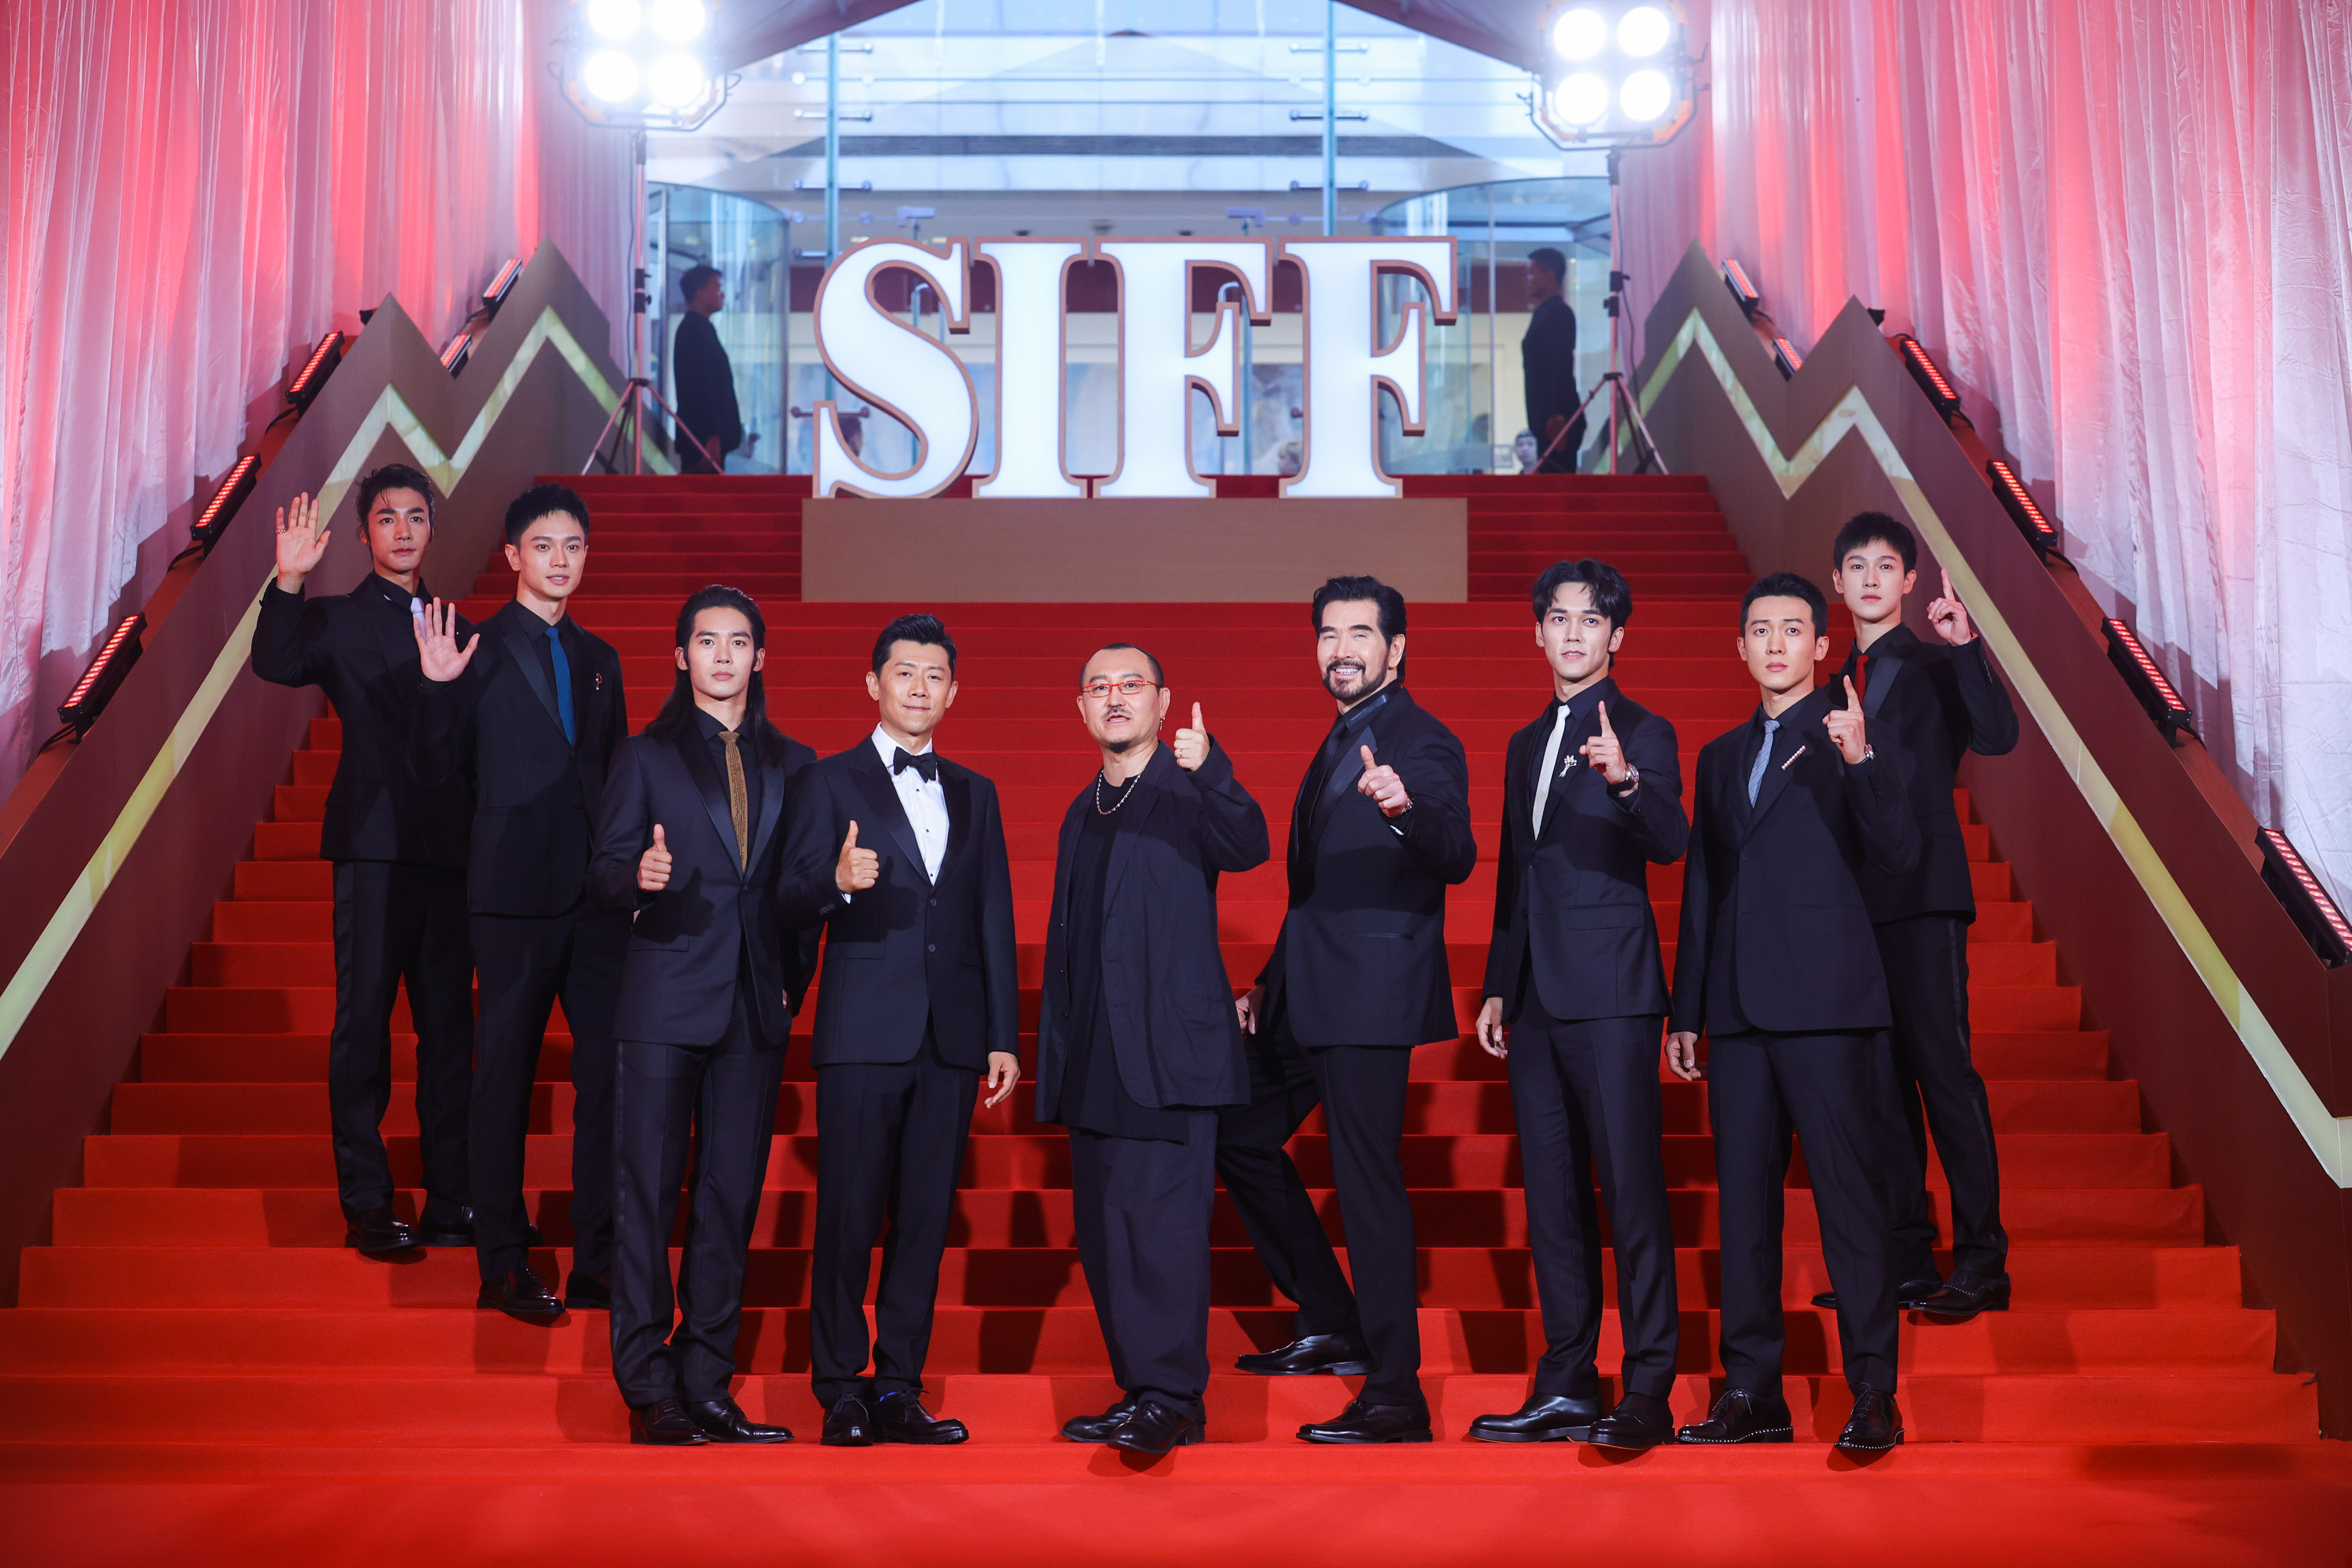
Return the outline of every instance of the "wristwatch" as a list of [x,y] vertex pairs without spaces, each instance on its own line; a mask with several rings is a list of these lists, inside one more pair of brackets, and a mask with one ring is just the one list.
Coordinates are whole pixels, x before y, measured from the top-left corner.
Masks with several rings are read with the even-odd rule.
[[1608,791],[1612,797],[1621,800],[1630,795],[1639,787],[1641,776],[1638,767],[1629,763],[1627,767],[1627,776],[1622,784],[1608,785]]

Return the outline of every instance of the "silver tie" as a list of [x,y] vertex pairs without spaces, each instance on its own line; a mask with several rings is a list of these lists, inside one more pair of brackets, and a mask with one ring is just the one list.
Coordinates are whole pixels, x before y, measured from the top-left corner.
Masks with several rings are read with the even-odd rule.
[[1534,799],[1531,832],[1539,837],[1543,825],[1546,808],[1564,737],[1565,721],[1570,710],[1567,703],[1558,703],[1556,707],[1555,721],[1545,753]]
[[1772,738],[1780,725],[1780,721],[1768,719],[1765,723],[1763,740],[1748,781],[1748,800],[1751,806],[1756,804],[1772,750]]

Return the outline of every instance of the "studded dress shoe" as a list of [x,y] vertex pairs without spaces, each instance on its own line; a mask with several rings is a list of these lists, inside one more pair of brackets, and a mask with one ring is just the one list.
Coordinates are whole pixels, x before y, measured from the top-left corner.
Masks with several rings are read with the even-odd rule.
[[1429,1411],[1425,1405],[1376,1405],[1359,1398],[1353,1401],[1334,1420],[1301,1426],[1297,1436],[1307,1442],[1343,1445],[1433,1442]]
[[1641,1451],[1674,1441],[1675,1431],[1668,1404],[1661,1397],[1629,1392],[1611,1413],[1593,1424],[1588,1441],[1595,1447],[1622,1451]]
[[1241,1355],[1234,1363],[1237,1371],[1263,1375],[1299,1375],[1306,1374],[1367,1375],[1373,1370],[1368,1349],[1360,1339],[1349,1335],[1328,1334],[1304,1336],[1275,1350]]
[[1075,1416],[1062,1425],[1061,1435],[1074,1442],[1091,1443],[1107,1442],[1110,1436],[1134,1412],[1139,1402],[1132,1396],[1125,1396],[1099,1415]]
[[820,1439],[821,1446],[847,1447],[873,1447],[878,1440],[873,1413],[862,1396],[854,1394],[842,1396],[834,1403],[824,1416]]
[[785,1426],[751,1422],[733,1398],[725,1396],[711,1400],[682,1402],[688,1418],[710,1440],[717,1443],[747,1444],[776,1444],[793,1441],[793,1433]]
[[565,1286],[563,1304],[570,1310],[609,1310],[611,1306],[611,1289],[609,1279],[575,1272],[570,1274]]
[[540,1322],[562,1315],[565,1304],[549,1289],[534,1270],[527,1266],[509,1270],[499,1279],[483,1282],[478,1296],[478,1308],[499,1310],[518,1319]]
[[1913,1304],[1931,1319],[1945,1322],[1963,1322],[1987,1310],[2007,1311],[2011,1307],[2011,1283],[2006,1274],[1990,1279],[1958,1273],[1939,1289]]
[[1905,1441],[1899,1413],[1893,1394],[1865,1387],[1857,1394],[1851,1417],[1835,1442],[1837,1448],[1856,1452],[1875,1452],[1888,1450]]
[[874,1405],[877,1441],[922,1446],[949,1446],[968,1441],[969,1430],[960,1419],[933,1417],[922,1405],[919,1391],[889,1391],[880,1394]]
[[427,1247],[470,1247],[477,1246],[473,1210],[469,1207],[461,1210],[459,1217],[453,1219],[427,1217],[420,1220],[416,1229],[418,1245]]
[[1747,1443],[1793,1443],[1793,1421],[1784,1399],[1779,1395],[1762,1396],[1732,1387],[1718,1397],[1706,1419],[1680,1428],[1676,1435],[1679,1443],[1707,1446],[1725,1446]]
[[[1926,1298],[1943,1288],[1944,1280],[1931,1273],[1898,1284],[1895,1294],[1897,1310],[1913,1310],[1920,1307]],[[1819,1309],[1833,1310],[1837,1309],[1837,1296],[1834,1290],[1818,1292],[1812,1299],[1812,1305]]]
[[646,1406],[630,1407],[630,1443],[647,1446],[700,1446],[710,1440],[687,1414],[680,1401],[669,1397]]
[[1178,1447],[1200,1443],[1205,1437],[1202,1425],[1187,1415],[1147,1396],[1138,1401],[1131,1414],[1103,1440],[1110,1446],[1151,1456],[1164,1455]]
[[1517,1413],[1480,1415],[1468,1426],[1468,1436],[1488,1442],[1526,1443],[1551,1441],[1584,1441],[1601,1413],[1598,1398],[1531,1395]]
[[414,1249],[420,1245],[410,1227],[395,1216],[392,1208],[386,1206],[347,1216],[346,1245],[364,1256],[378,1256]]

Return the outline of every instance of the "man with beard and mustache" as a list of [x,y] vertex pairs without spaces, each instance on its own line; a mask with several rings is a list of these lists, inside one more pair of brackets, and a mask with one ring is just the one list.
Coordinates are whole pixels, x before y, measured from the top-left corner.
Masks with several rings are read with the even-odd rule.
[[[1398,591],[1365,575],[1330,578],[1313,597],[1318,667],[1339,716],[1303,779],[1293,810],[1287,852],[1289,906],[1274,952],[1253,989],[1235,1005],[1250,1038],[1251,1101],[1221,1113],[1217,1168],[1275,1284],[1299,1305],[1291,1344],[1239,1359],[1240,1370],[1272,1374],[1365,1373],[1361,1394],[1335,1419],[1301,1427],[1303,1440],[1348,1444],[1430,1441],[1433,1432],[1418,1375],[1417,1247],[1400,1153],[1412,1047],[1459,1037],[1444,942],[1445,888],[1466,880],[1475,865],[1464,747],[1402,688],[1407,609]],[[1297,1171],[1282,1147],[1318,1101],[1323,1105],[1354,1281],[1352,1293]]]

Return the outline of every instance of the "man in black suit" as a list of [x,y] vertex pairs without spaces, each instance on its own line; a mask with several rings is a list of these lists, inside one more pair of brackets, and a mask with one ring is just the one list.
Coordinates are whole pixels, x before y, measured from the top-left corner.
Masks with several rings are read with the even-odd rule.
[[[1507,1061],[1523,1168],[1528,1237],[1548,1342],[1528,1399],[1517,1413],[1478,1416],[1470,1435],[1490,1441],[1590,1440],[1605,1447],[1642,1450],[1673,1438],[1669,1406],[1679,1342],[1675,1258],[1663,1159],[1659,1047],[1668,996],[1645,867],[1680,860],[1688,839],[1674,726],[1622,694],[1612,672],[1633,603],[1621,574],[1591,559],[1552,565],[1533,584],[1537,640],[1552,674],[1552,701],[1507,746],[1495,919],[1477,1036],[1483,1048]],[[1603,1417],[1596,1361],[1601,1313],[1601,1229],[1594,1195],[1595,1172],[1612,1229],[1623,1352],[1621,1401]]]
[[[1477,857],[1468,813],[1466,761],[1459,741],[1402,687],[1407,609],[1399,592],[1367,576],[1330,578],[1312,599],[1318,670],[1339,716],[1302,781],[1291,817],[1286,862],[1290,902],[1273,953],[1238,1011],[1254,1039],[1250,1103],[1221,1119],[1219,1170],[1276,1284],[1301,1305],[1300,1337],[1280,1350],[1242,1358],[1241,1369],[1272,1374],[1366,1371],[1360,1394],[1334,1419],[1300,1427],[1306,1441],[1351,1444],[1431,1440],[1428,1406],[1419,1382],[1418,1253],[1400,1153],[1412,1047],[1458,1037],[1444,939],[1445,889],[1470,877]],[[1349,1301],[1330,1244],[1283,1145],[1318,1100],[1322,1103],[1355,1288]]]
[[[467,891],[479,1000],[469,1126],[481,1306],[530,1321],[610,1305],[614,1056],[612,1021],[629,922],[587,898],[591,844],[611,756],[627,732],[621,661],[613,646],[580,627],[565,612],[584,574],[590,514],[575,491],[554,483],[529,489],[508,508],[506,559],[518,574],[515,597],[461,647],[455,635],[455,606],[434,605],[415,626],[425,681],[417,710],[419,773],[433,781],[455,775],[470,784],[475,803]],[[572,1037],[573,1266],[560,1300],[528,1263],[534,1231],[523,1193],[524,1158],[537,1065],[551,1008],[560,994]]]
[[1669,1066],[1686,1081],[1700,1077],[1696,1038],[1708,1034],[1709,1106],[1718,1177],[1722,1293],[1721,1351],[1727,1384],[1706,1419],[1680,1430],[1685,1443],[1791,1442],[1793,1426],[1780,1389],[1785,1328],[1780,1295],[1784,1192],[1791,1129],[1802,1142],[1828,1269],[1839,1297],[1838,1333],[1854,1407],[1837,1446],[1864,1452],[1892,1447],[1904,1436],[1895,1397],[1898,1338],[1887,1180],[1891,1146],[1887,994],[1861,884],[1866,865],[1896,875],[1916,863],[1918,833],[1904,795],[1903,761],[1891,737],[1874,737],[1850,682],[1843,704],[1813,678],[1828,649],[1825,603],[1817,585],[1792,574],[1761,577],[1745,595],[1738,647],[1762,698],[1752,719],[1706,744],[1699,756],[1692,851],[1685,868],[1668,1045]]
[[[307,493],[277,514],[277,578],[263,589],[250,656],[256,676],[281,686],[322,686],[341,725],[341,751],[321,829],[320,855],[333,864],[336,1006],[329,1053],[328,1090],[339,1195],[347,1222],[346,1245],[371,1256],[425,1246],[474,1246],[467,1140],[472,1013],[464,875],[468,804],[462,781],[422,782],[410,751],[419,676],[413,621],[426,604],[420,563],[431,538],[434,502],[428,479],[414,468],[395,462],[362,477],[356,506],[374,568],[350,594],[305,600],[304,579],[319,566],[331,535]],[[425,1201],[415,1228],[394,1216],[393,1177],[380,1128],[392,1091],[390,1016],[404,979],[416,1037],[416,1102]]]
[[1037,1118],[1068,1129],[1077,1247],[1121,1397],[1103,1414],[1066,1422],[1064,1436],[1157,1456],[1203,1437],[1217,1109],[1243,1101],[1250,1081],[1219,940],[1215,896],[1218,875],[1258,867],[1270,854],[1265,816],[1206,730],[1199,703],[1170,747],[1157,739],[1171,701],[1158,660],[1129,644],[1099,649],[1082,668],[1077,708],[1101,755],[1098,774],[1072,802],[1060,829],[1038,1033]]
[[[791,806],[782,908],[787,924],[826,931],[813,1047],[819,1147],[811,1327],[812,1374],[829,1446],[961,1443],[969,1436],[961,1421],[932,1418],[919,1397],[940,1268],[977,1092],[985,1075],[991,1108],[1008,1099],[1019,1080],[1016,943],[1009,860],[997,794],[992,781],[933,752],[932,734],[957,695],[955,644],[936,616],[911,614],[894,620],[877,637],[866,688],[880,710],[873,734],[801,773]],[[887,1223],[871,1342],[864,1303],[875,1241]]]
[[[763,684],[765,624],[755,603],[735,589],[713,585],[688,597],[677,623],[677,683],[654,722],[617,748],[606,785],[590,885],[604,907],[635,918],[623,963],[616,1016],[615,1190],[611,1329],[614,1378],[630,1407],[633,1442],[659,1445],[787,1442],[789,1430],[751,1421],[730,1394],[749,1250],[768,1163],[787,1032],[807,983],[813,942],[796,942],[776,908],[789,784],[814,755],[767,721]],[[691,1150],[692,1204],[674,1297],[667,1248]]]
[[1566,259],[1559,249],[1543,246],[1530,252],[1525,266],[1526,289],[1531,313],[1522,342],[1523,395],[1528,428],[1536,435],[1542,457],[1536,471],[1546,473],[1574,473],[1585,433],[1585,420],[1576,379],[1577,321],[1564,296]]
[[[1967,851],[1953,800],[1958,765],[1968,752],[1997,756],[2013,750],[2020,733],[2014,708],[1947,574],[1926,616],[1937,640],[1926,641],[1903,624],[1903,604],[1916,584],[1917,543],[1906,525],[1882,513],[1864,511],[1843,527],[1836,542],[1832,585],[1854,616],[1855,644],[1842,672],[1863,695],[1864,712],[1877,733],[1895,736],[1910,769],[1908,798],[1922,839],[1918,863],[1902,875],[1866,870],[1863,885],[1890,993],[1895,1089],[1907,1133],[1908,1164],[1895,1173],[1897,1300],[1942,1321],[1965,1321],[1986,1310],[2006,1310],[2010,1297],[1996,1148],[1985,1085],[1972,1064],[1968,1017],[1968,937],[1976,911]],[[1934,1267],[1935,1222],[1926,1186],[1928,1128],[1949,1184],[1954,1275],[1940,1280]]]
[[681,471],[690,473],[722,472],[727,454],[744,445],[744,435],[730,359],[710,319],[725,307],[723,277],[715,268],[696,265],[681,276],[680,287],[686,308],[674,334],[672,376],[678,424],[696,440],[681,439],[677,445]]

